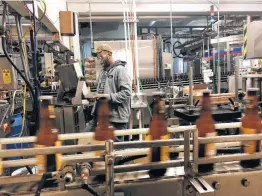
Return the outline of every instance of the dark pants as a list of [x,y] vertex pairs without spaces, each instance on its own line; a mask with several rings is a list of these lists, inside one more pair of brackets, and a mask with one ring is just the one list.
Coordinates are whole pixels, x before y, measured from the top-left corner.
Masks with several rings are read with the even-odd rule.
[[[87,126],[84,131],[85,132],[94,132],[97,125],[97,121],[94,117],[87,125]],[[114,130],[123,130],[128,129],[128,123],[121,123],[111,122],[109,123],[113,126]],[[117,136],[116,139],[116,141],[124,141],[124,136]]]

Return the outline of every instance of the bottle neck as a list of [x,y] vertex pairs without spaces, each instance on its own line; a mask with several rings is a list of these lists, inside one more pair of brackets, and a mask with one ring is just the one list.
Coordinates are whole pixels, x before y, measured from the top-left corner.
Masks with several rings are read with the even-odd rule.
[[257,109],[254,105],[254,107],[248,107],[246,110],[246,114],[254,114],[258,113]]
[[208,112],[206,113],[210,112],[211,114],[211,102],[209,97],[204,97],[202,103],[201,113]]

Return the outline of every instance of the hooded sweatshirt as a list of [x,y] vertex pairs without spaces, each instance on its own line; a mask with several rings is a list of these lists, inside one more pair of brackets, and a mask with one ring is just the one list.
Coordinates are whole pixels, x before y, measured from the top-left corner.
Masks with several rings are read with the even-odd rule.
[[116,61],[115,63],[106,70],[102,70],[99,75],[97,89],[97,93],[102,94],[109,94],[110,96],[109,101],[109,105],[110,113],[109,120],[110,122],[121,123],[127,123],[131,114],[131,96],[132,92],[131,87],[131,80],[126,68],[125,69],[126,62],[122,61]]

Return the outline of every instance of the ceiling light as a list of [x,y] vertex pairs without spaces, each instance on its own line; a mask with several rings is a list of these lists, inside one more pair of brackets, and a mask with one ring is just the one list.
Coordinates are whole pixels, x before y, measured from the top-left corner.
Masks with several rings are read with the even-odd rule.
[[149,26],[153,26],[156,22],[157,21],[151,21],[149,24]]

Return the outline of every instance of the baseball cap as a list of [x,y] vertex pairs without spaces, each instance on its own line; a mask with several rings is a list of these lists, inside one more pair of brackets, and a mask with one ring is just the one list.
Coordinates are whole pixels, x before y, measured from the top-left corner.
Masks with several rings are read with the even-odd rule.
[[112,53],[113,51],[111,47],[109,45],[105,44],[103,44],[99,45],[96,49],[96,51],[91,54],[95,57],[96,57],[98,53],[102,52],[103,51],[107,51]]

